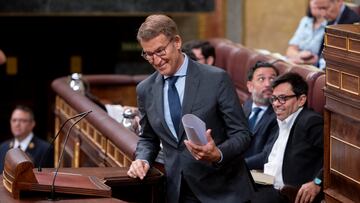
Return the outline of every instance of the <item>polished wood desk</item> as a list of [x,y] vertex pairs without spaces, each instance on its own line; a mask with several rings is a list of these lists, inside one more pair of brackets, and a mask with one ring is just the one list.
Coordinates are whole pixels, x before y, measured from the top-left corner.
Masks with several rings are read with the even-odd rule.
[[[100,202],[105,203],[124,203],[126,202],[115,198],[100,198],[95,197],[73,196],[62,196],[57,200],[56,201],[48,200],[48,196],[44,193],[35,193],[29,194],[27,193],[22,197],[18,200],[14,199],[11,195],[5,188],[2,184],[0,184],[0,202],[10,203],[14,202],[19,203],[28,203],[32,202],[43,203],[51,202],[62,203],[96,203]],[[2,176],[0,176],[1,183],[3,180]]]
[[[164,178],[162,173],[158,170],[154,168],[150,169],[146,177],[142,180],[138,179],[134,179],[127,176],[128,167],[83,167],[79,168],[60,168],[59,172],[80,174],[85,175],[91,176],[95,176],[100,179],[104,180],[105,184],[112,188],[112,197],[131,202],[148,202],[155,203],[164,202],[163,190],[164,190],[163,186]],[[45,171],[52,171],[55,169],[42,169]]]
[[[100,202],[131,202],[151,202],[156,203],[164,201],[162,196],[163,184],[163,174],[155,168],[151,168],[144,180],[129,178],[126,173],[129,167],[83,167],[81,168],[60,168],[58,172],[80,174],[90,176],[95,176],[100,179],[104,180],[105,184],[112,188],[112,198],[104,198],[77,196],[58,194],[57,197],[64,198],[57,202]],[[2,183],[2,175],[1,177],[0,202],[31,202],[35,201],[44,202],[51,202],[51,200],[47,200],[48,195],[45,193],[28,194],[34,192],[23,192],[24,196],[20,195],[20,201],[13,199],[9,192],[4,187]],[[55,170],[54,168],[44,168],[43,172],[51,172]]]

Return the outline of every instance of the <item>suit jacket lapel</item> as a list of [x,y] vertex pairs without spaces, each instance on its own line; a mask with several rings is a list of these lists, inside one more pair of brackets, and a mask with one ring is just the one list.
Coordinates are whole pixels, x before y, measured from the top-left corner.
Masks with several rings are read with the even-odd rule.
[[260,126],[262,122],[263,123],[268,122],[269,118],[270,120],[270,115],[272,111],[273,111],[271,106],[268,106],[268,107],[260,119],[256,125],[254,131],[254,135],[259,129],[258,125],[259,126]]
[[37,140],[36,139],[34,135],[28,146],[25,152],[29,153],[30,155],[34,155],[36,147]]
[[249,100],[245,101],[245,102],[243,106],[243,110],[246,117],[248,119],[251,113],[252,109],[252,100]]
[[175,147],[177,146],[177,144],[176,140],[173,136],[165,120],[164,113],[164,94],[163,96],[164,81],[163,76],[160,74],[158,74],[153,88],[154,92],[153,96],[156,98],[154,98],[156,109],[157,114],[160,115],[161,123],[162,126],[165,130],[167,135],[162,138]]
[[[191,112],[192,106],[197,94],[198,94],[199,80],[199,72],[197,68],[196,69],[196,64],[190,60],[189,61],[188,68],[186,76],[184,95],[182,106],[182,116],[186,114],[192,113]],[[183,135],[184,137],[184,128],[181,121],[181,123],[179,129],[179,139],[181,142]]]

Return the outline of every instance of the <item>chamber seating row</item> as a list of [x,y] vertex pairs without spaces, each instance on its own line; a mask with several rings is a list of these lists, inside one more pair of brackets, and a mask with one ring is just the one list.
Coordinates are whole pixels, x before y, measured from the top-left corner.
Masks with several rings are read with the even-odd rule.
[[292,64],[282,60],[271,54],[263,54],[256,50],[245,47],[240,44],[235,43],[225,39],[211,39],[210,41],[215,47],[216,56],[215,65],[227,71],[234,83],[239,98],[242,103],[251,96],[246,87],[247,80],[247,73],[250,67],[254,66],[257,61],[264,61],[272,63],[278,69],[280,74],[288,72],[295,72],[300,74],[305,79],[309,86],[308,99],[308,107],[312,108],[316,111],[322,114],[324,109],[325,99],[323,92],[323,89],[325,85],[325,72],[313,66]]

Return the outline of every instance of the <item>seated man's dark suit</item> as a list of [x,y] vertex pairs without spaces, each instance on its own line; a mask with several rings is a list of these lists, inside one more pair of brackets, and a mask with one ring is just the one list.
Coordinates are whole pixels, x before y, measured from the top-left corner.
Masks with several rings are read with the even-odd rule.
[[[302,184],[312,181],[316,177],[322,179],[323,157],[324,153],[323,148],[323,130],[324,124],[322,116],[317,113],[306,108],[304,108],[295,120],[290,132],[284,155],[282,169],[283,181],[286,186],[292,186],[298,188],[300,188]],[[270,188],[265,188],[264,191],[261,187],[254,197],[257,198],[251,202],[271,203],[272,202],[284,202],[272,194],[279,194],[279,192],[268,193]],[[272,186],[268,186],[274,190],[275,190]],[[279,135],[277,131],[276,136]],[[318,196],[322,195],[321,192]]]
[[[253,169],[262,170],[268,155],[268,151],[271,150],[272,146],[274,142],[275,133],[278,127],[275,114],[271,105],[269,105],[265,112],[257,123],[254,129],[253,135],[250,147],[248,149],[245,153],[245,160],[249,168],[249,169]],[[252,104],[253,104],[252,100],[247,100],[244,104],[243,108],[247,119],[250,115],[252,110]]]
[[[352,24],[360,22],[360,17],[357,13],[347,6],[345,6],[345,8],[342,14],[337,23],[338,24]],[[318,56],[319,55],[321,57],[324,46],[324,38],[320,48]],[[335,22],[336,21],[331,21],[326,25],[333,25]]]
[[222,153],[224,159],[219,163],[212,163],[196,160],[188,150],[183,142],[186,137],[183,125],[179,126],[179,142],[175,139],[165,121],[164,114],[163,95],[164,77],[156,72],[143,81],[137,86],[138,106],[142,116],[141,123],[143,130],[138,143],[136,153],[136,159],[148,160],[151,166],[160,149],[160,139],[163,147],[166,175],[167,199],[168,203],[175,203],[179,201],[180,189],[185,180],[191,190],[200,201],[209,203],[226,202],[244,202],[249,200],[254,191],[253,182],[242,155],[249,145],[251,137],[247,127],[247,122],[233,85],[226,72],[218,68],[197,63],[189,59],[187,71],[182,109],[182,115],[191,113],[197,116],[205,122],[207,129],[212,129],[211,134],[216,145]]
[[[33,137],[27,148],[25,152],[27,153],[32,160],[34,167],[38,167],[40,163],[41,157],[45,154],[48,149],[50,145],[49,143],[35,136],[33,136]],[[2,172],[4,167],[4,163],[6,152],[14,146],[14,139],[9,139],[1,144],[0,147],[0,171]],[[42,167],[54,167],[54,152],[52,147],[49,152],[42,162]]]

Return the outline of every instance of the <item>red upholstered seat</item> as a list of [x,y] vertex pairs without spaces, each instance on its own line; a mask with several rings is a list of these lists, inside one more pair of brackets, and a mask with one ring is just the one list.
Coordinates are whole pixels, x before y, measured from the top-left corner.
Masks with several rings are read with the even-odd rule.
[[314,88],[315,82],[319,76],[324,75],[324,72],[316,68],[311,66],[301,65],[296,65],[289,71],[291,72],[295,72],[299,74],[305,79],[307,83],[309,88],[307,97],[308,106],[309,108],[313,108],[313,105],[316,105],[318,107],[322,106],[322,108],[317,108],[318,112],[322,114],[323,110],[324,103],[320,103],[323,102],[325,102],[325,100],[318,100],[320,101],[314,100],[313,94],[314,95],[319,94],[323,92],[314,92]]
[[320,113],[323,112],[325,103],[324,87],[325,87],[326,80],[326,76],[325,74],[321,74],[316,80],[314,84],[312,93],[312,97],[311,104],[309,101],[309,106],[313,108],[315,111]]
[[241,103],[250,97],[246,84],[247,82],[247,73],[250,67],[254,66],[257,61],[266,61],[271,63],[273,62],[275,67],[278,69],[280,74],[283,74],[289,71],[299,73],[305,79],[309,86],[308,99],[308,106],[321,114],[323,112],[325,100],[323,96],[323,88],[325,84],[325,79],[324,72],[312,66],[302,65],[295,65],[285,61],[277,59],[271,55],[264,55],[254,50],[232,42],[226,39],[215,38],[208,40],[214,45],[216,53],[216,60],[215,65],[222,68],[227,71],[233,81],[234,84]]

